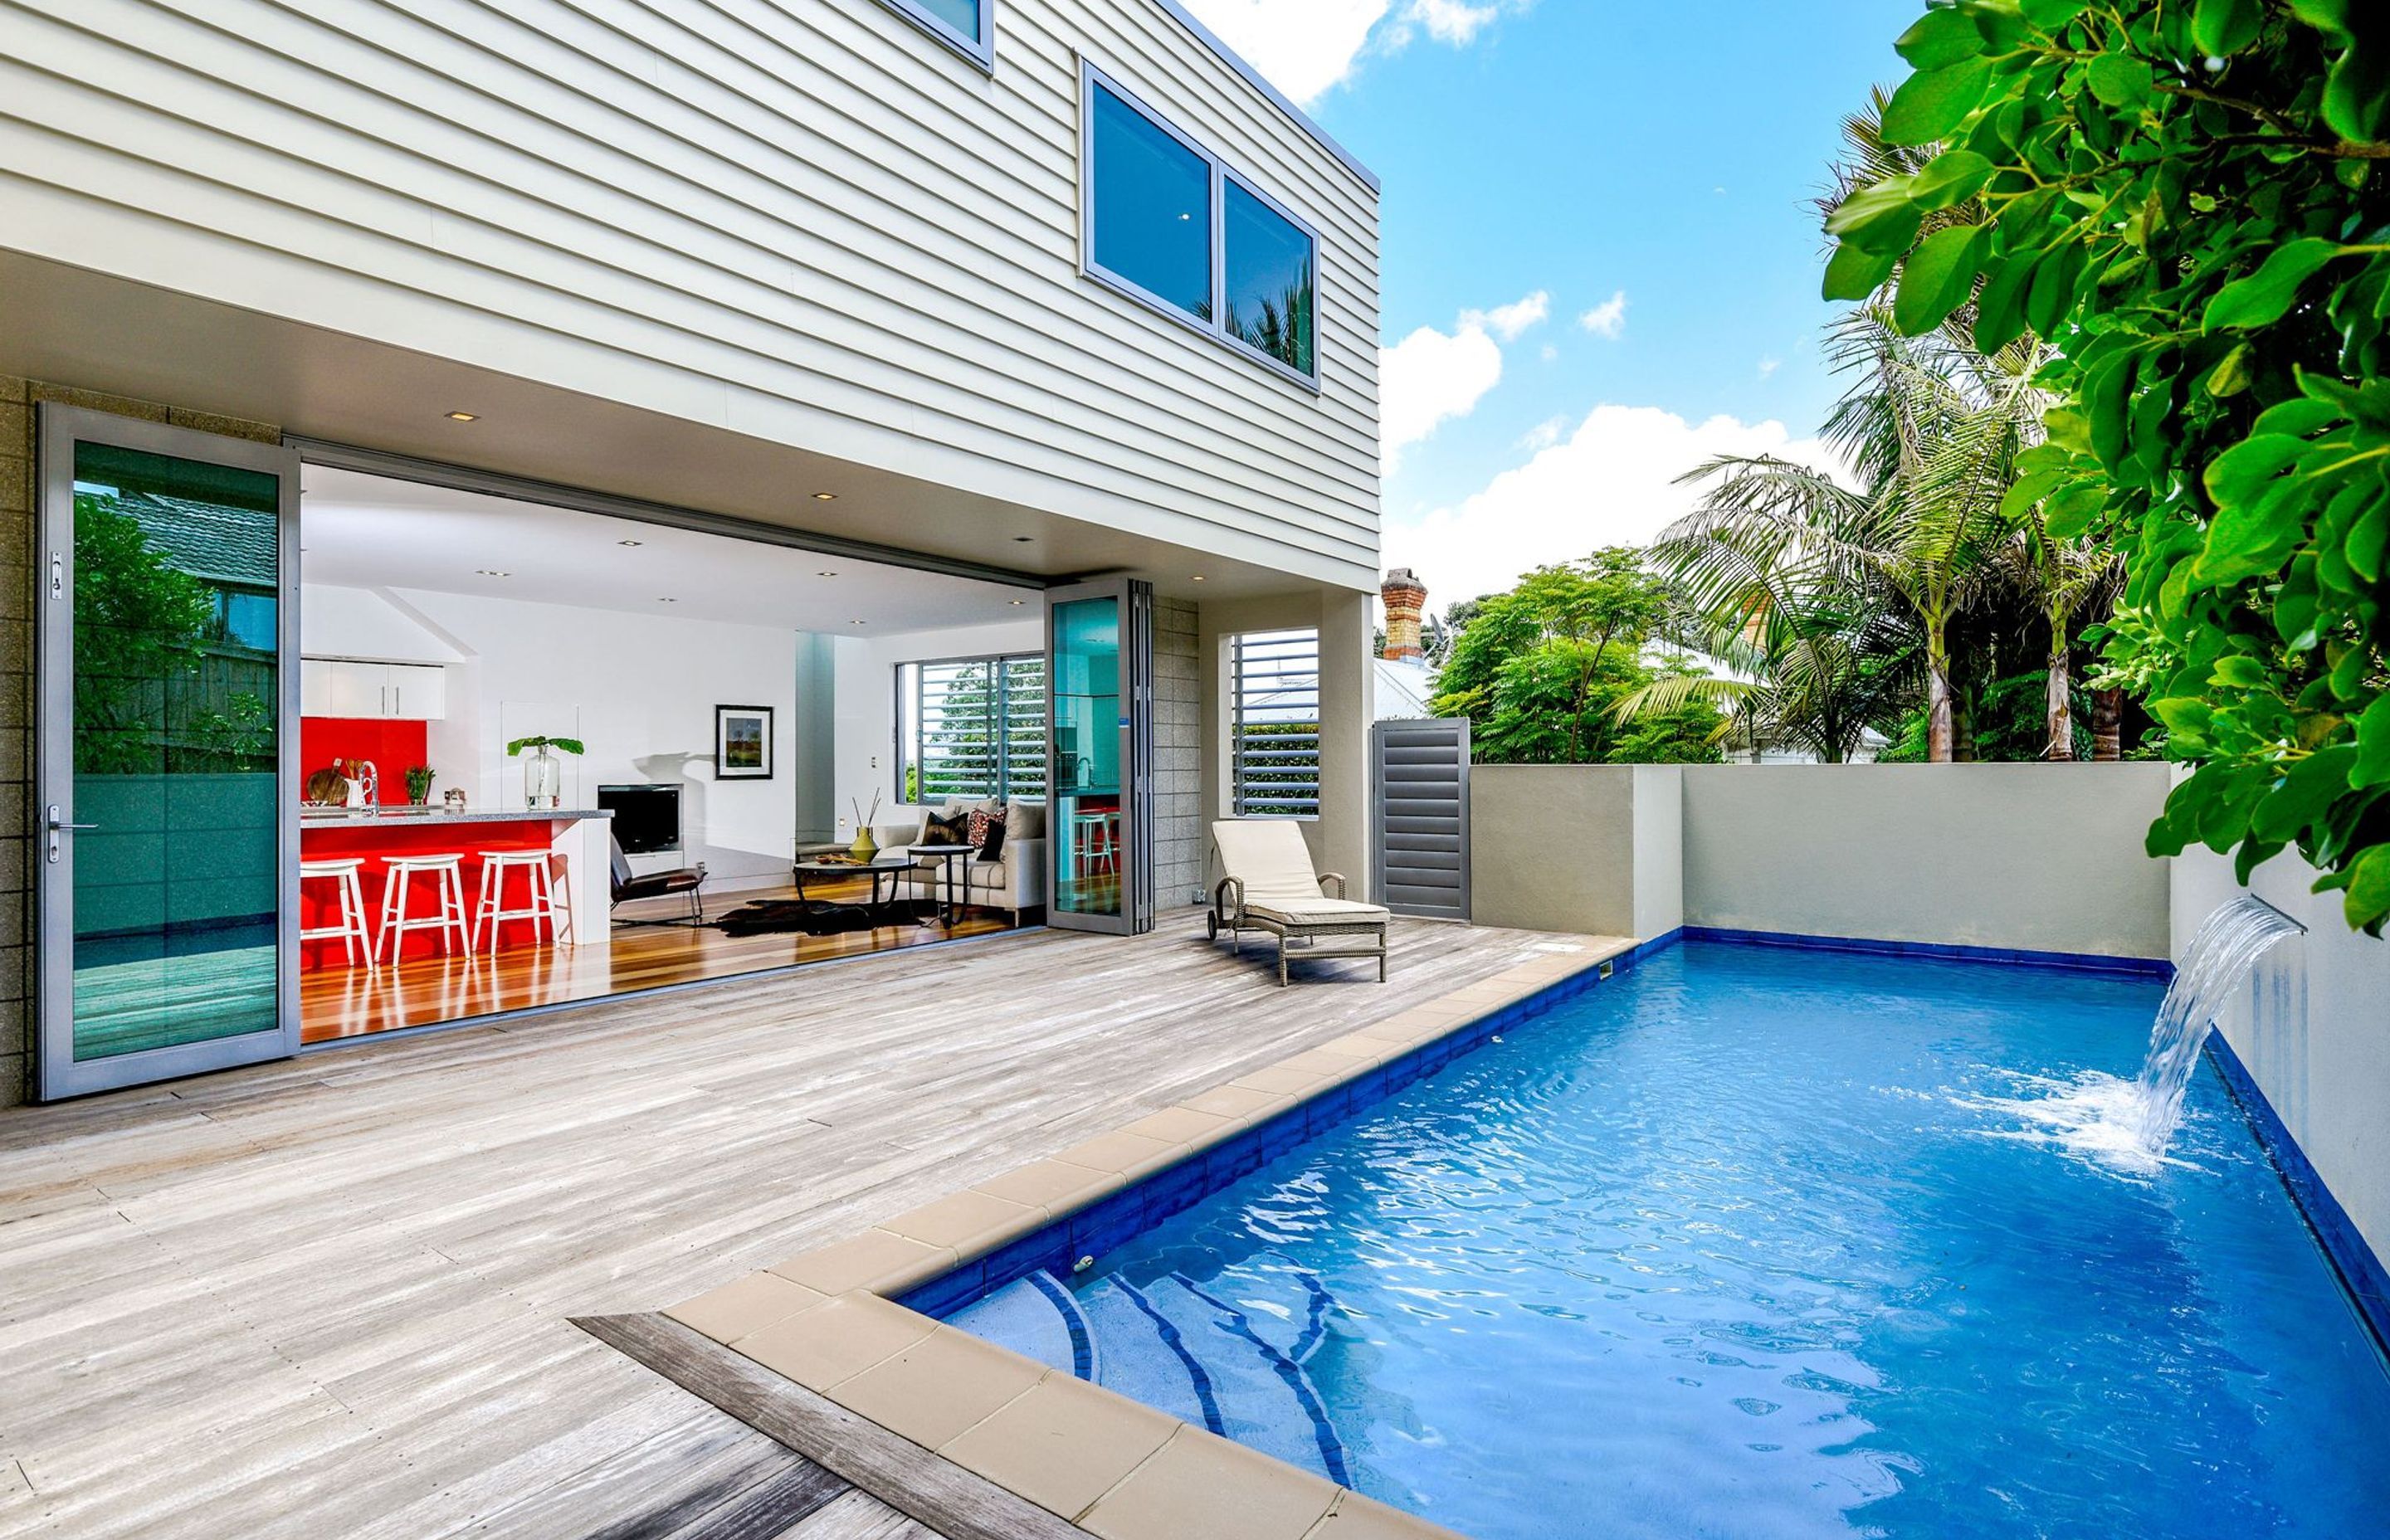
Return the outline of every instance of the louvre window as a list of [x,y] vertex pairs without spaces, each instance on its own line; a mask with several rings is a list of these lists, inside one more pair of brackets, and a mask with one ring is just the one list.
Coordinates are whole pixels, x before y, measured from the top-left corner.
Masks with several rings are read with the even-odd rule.
[[1043,655],[1032,654],[905,663],[897,670],[899,739],[897,793],[903,802],[936,805],[954,800],[1043,797],[1045,790],[1047,727],[1046,672]]
[[1084,67],[1085,263],[1088,276],[1317,389],[1316,330],[1319,241],[1311,228],[1089,64]]
[[1314,629],[1241,634],[1230,639],[1231,688],[1233,696],[1233,810],[1239,816],[1317,816],[1319,794],[1319,731],[1318,637]]

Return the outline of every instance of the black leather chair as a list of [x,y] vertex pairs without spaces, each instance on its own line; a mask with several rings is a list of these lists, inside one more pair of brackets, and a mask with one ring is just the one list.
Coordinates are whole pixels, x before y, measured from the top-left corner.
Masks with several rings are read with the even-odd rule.
[[703,921],[701,889],[707,876],[703,864],[640,875],[635,873],[621,845],[610,833],[610,870],[611,905],[618,906],[627,901],[687,894],[688,916],[631,920],[614,920],[617,925],[701,925]]

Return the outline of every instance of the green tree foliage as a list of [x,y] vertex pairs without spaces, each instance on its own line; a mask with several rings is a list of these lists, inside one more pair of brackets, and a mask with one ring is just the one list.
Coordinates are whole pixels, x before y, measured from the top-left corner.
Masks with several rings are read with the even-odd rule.
[[148,544],[140,523],[104,495],[79,492],[75,497],[75,768],[84,774],[156,774],[208,768],[250,769],[261,751],[271,768],[271,714],[254,695],[234,694],[222,712],[206,708],[200,674],[218,611],[215,589],[174,567]]
[[1640,551],[1614,546],[1580,560],[1537,569],[1508,593],[1482,598],[1451,644],[1433,706],[1439,715],[1470,717],[1474,756],[1484,763],[1704,763],[1716,761],[1724,723],[1711,703],[1695,698],[1621,725],[1616,708],[1662,675],[1642,658],[1645,646],[1666,626],[1673,606],[1667,587],[1644,570]]
[[[2041,382],[2062,396],[2004,507],[2036,509],[2057,538],[2092,533],[2125,553],[2130,576],[2109,640],[2108,674],[2145,691],[2173,756],[2198,764],[2150,839],[2155,853],[2198,841],[2237,853],[2241,872],[2293,844],[2345,893],[2348,921],[2378,932],[2390,913],[2390,626],[2382,604],[2390,533],[2390,386],[2382,379],[2390,295],[2390,7],[2367,0],[1960,0],[1933,6],[1897,45],[1914,70],[1883,110],[1888,141],[1945,147],[1921,168],[1856,188],[1834,213],[1828,295],[1857,298],[1896,274],[1895,320],[1908,332],[1931,330],[1970,304],[1976,345],[1993,351],[2031,331],[2058,350]],[[1963,198],[1983,203],[1981,223],[1933,229],[1934,215]]]

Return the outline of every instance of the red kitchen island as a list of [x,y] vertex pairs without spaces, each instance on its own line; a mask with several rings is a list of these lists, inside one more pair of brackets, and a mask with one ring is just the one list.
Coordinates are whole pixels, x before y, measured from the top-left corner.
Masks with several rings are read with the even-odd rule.
[[[391,956],[380,925],[389,862],[403,856],[458,854],[468,923],[478,906],[485,852],[546,852],[557,897],[559,939],[529,919],[512,919],[476,938],[483,955],[562,943],[579,951],[608,946],[609,931],[609,813],[598,810],[468,812],[387,806],[377,809],[308,809],[302,815],[302,862],[356,859],[366,918],[382,962]],[[301,928],[307,931],[341,924],[339,887],[333,879],[308,878],[301,882]],[[302,943],[302,971],[367,968],[362,956],[352,965],[342,941],[335,938]],[[414,918],[439,913],[437,882],[418,873],[409,883],[407,914]],[[401,958],[438,957],[443,950],[441,933],[424,929],[404,933]],[[504,908],[527,908],[527,872],[518,868],[505,872]]]

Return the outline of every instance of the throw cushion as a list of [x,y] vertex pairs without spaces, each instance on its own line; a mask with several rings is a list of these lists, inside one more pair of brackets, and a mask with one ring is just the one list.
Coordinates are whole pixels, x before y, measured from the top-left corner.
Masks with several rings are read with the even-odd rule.
[[980,808],[972,810],[969,816],[968,841],[979,853],[980,860],[998,859],[1005,830],[1006,812],[999,807],[995,809]]
[[1017,841],[1045,838],[1045,805],[1040,802],[1022,801],[1009,803],[1007,816],[1008,839]]
[[934,845],[958,845],[973,841],[970,838],[967,819],[959,815],[945,817],[932,815],[926,822],[923,837],[919,843]]

